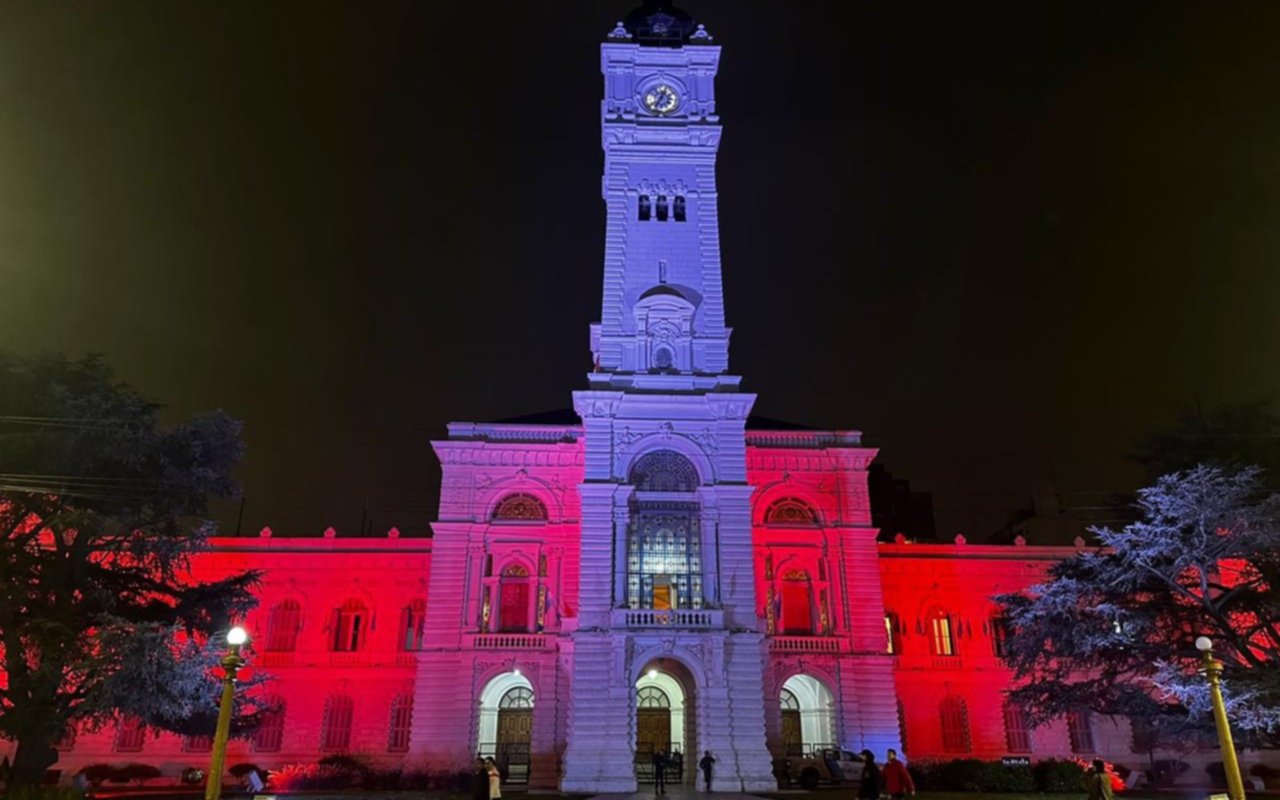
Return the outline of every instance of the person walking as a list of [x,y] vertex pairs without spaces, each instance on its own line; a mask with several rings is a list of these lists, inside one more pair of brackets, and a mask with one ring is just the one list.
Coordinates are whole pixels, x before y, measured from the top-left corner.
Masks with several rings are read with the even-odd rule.
[[656,794],[666,794],[666,772],[667,760],[665,751],[659,748],[654,753],[652,757],[652,761],[654,773],[655,791]]
[[712,792],[712,780],[714,767],[716,760],[709,749],[699,761],[699,767],[703,773],[705,781],[705,791],[709,793]]
[[484,759],[478,756],[473,763],[472,770],[470,800],[488,800],[489,796],[489,777],[486,763]]
[[489,757],[485,759],[485,766],[488,778],[488,794],[489,800],[498,800],[502,797],[500,785],[501,785],[501,774],[493,758]]
[[881,786],[880,771],[874,760],[873,752],[864,749],[861,754],[864,763],[860,784],[856,795],[859,800],[878,800],[880,796]]
[[1107,774],[1105,762],[1100,759],[1094,759],[1091,768],[1087,771],[1083,781],[1088,800],[1113,800],[1114,796],[1111,784],[1111,777]]
[[912,779],[903,762],[898,760],[896,750],[890,748],[887,752],[887,760],[881,772],[883,791],[888,793],[893,800],[901,800],[909,794],[914,796],[916,790]]

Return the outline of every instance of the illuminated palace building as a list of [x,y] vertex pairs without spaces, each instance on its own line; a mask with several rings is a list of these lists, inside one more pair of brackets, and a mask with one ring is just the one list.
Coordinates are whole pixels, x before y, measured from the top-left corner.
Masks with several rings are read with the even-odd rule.
[[[657,747],[683,753],[688,767],[707,749],[715,755],[718,789],[772,789],[772,758],[827,747],[904,751],[909,758],[1101,755],[1133,763],[1128,725],[1083,715],[1032,731],[1003,697],[1011,677],[999,660],[1002,629],[990,596],[1029,585],[1068,550],[1012,545],[878,543],[868,501],[867,468],[876,455],[854,431],[821,431],[768,423],[751,416],[754,398],[731,371],[717,204],[716,161],[722,130],[714,98],[720,47],[703,27],[665,2],[648,2],[610,32],[601,47],[606,240],[600,321],[589,328],[593,367],[570,412],[498,423],[455,422],[433,447],[443,466],[442,496],[433,538],[273,538],[220,538],[199,571],[266,570],[259,609],[249,617],[255,667],[276,677],[267,687],[282,709],[249,741],[232,743],[229,761],[271,767],[346,752],[380,763],[443,769],[465,766],[476,752],[499,756],[511,781],[575,792],[632,791]],[[206,762],[209,742],[151,734],[126,722],[67,743],[59,768],[66,772],[92,762],[147,761],[171,773]]]

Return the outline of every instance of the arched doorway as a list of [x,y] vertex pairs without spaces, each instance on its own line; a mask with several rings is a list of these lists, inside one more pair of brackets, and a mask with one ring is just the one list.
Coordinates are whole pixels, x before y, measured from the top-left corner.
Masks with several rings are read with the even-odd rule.
[[780,694],[781,724],[784,749],[788,755],[807,755],[816,751],[836,747],[836,735],[834,715],[834,699],[831,692],[823,682],[809,675],[798,674],[785,681]]
[[482,756],[489,756],[495,759],[506,783],[515,784],[528,783],[534,702],[532,685],[517,670],[496,677],[487,684],[481,695],[477,752]]
[[636,737],[635,766],[637,781],[641,783],[652,783],[654,778],[654,754],[660,750],[668,754],[667,783],[683,782],[690,771],[686,767],[686,759],[693,751],[693,719],[691,697],[692,677],[682,664],[669,659],[659,659],[648,666],[636,683]]

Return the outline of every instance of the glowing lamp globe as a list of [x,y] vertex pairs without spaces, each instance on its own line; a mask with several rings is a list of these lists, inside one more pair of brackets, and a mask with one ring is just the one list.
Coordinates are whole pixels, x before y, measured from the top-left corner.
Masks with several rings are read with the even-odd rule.
[[227,641],[229,645],[236,646],[243,645],[248,639],[248,635],[246,630],[239,626],[235,626],[227,634]]
[[657,678],[659,673],[656,669],[649,671],[648,676],[651,680]]
[[1195,641],[1195,645],[1198,650],[1203,653],[1211,651],[1213,646],[1211,639],[1205,636],[1200,636]]

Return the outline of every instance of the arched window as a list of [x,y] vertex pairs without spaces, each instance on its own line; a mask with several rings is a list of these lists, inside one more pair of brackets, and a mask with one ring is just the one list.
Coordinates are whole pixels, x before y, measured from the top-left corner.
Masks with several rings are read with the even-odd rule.
[[784,688],[781,690],[780,701],[780,706],[783,711],[800,711],[800,704],[794,693]]
[[653,363],[654,369],[662,371],[674,369],[674,355],[669,347],[661,346],[656,349],[653,359]]
[[424,637],[426,602],[420,598],[412,601],[402,610],[399,642],[402,652],[414,652],[422,650],[424,643]]
[[676,452],[668,450],[659,450],[647,454],[638,459],[630,470],[629,482],[640,492],[694,492],[700,484],[698,472],[694,466],[688,459]]
[[496,505],[492,518],[496,521],[510,521],[525,522],[546,521],[548,517],[546,508],[538,498],[526,493],[515,493],[505,497]]
[[932,655],[949,657],[956,655],[956,643],[951,618],[945,610],[939,608],[930,612],[928,620],[929,630],[930,651]]
[[1067,713],[1067,723],[1071,749],[1074,754],[1092,755],[1096,752],[1090,714],[1084,709]]
[[114,744],[114,751],[122,753],[132,753],[141,752],[145,740],[146,728],[141,719],[133,716],[124,716],[119,719]]
[[534,696],[532,690],[526,687],[514,687],[506,692],[501,698],[499,702],[499,709],[522,710],[528,710],[534,708]]
[[1032,752],[1031,735],[1026,716],[1022,708],[1009,701],[1005,701],[1003,712],[1006,737],[1006,746],[1009,753],[1019,754]]
[[884,617],[884,622],[886,633],[886,652],[891,655],[900,655],[899,627],[898,616],[893,612],[887,612]]
[[525,567],[519,564],[511,564],[504,569],[500,577],[499,590],[499,630],[505,632],[528,632],[530,628],[530,615],[532,590],[529,572]]
[[391,706],[387,752],[407,752],[409,748],[412,725],[413,699],[412,695],[408,693],[401,693],[394,697]]
[[784,575],[781,582],[781,618],[780,622],[781,632],[785,635],[813,635],[812,590],[808,575],[803,570],[791,570]]
[[969,721],[966,704],[962,698],[952,696],[942,700],[940,706],[940,726],[943,750],[949,753],[967,753],[971,750],[970,739]]
[[279,752],[282,747],[286,708],[283,698],[276,696],[264,698],[263,707],[271,710],[264,713],[261,722],[254,732],[253,741],[253,751],[263,753],[272,753]]
[[639,195],[638,216],[639,221],[648,221],[651,219],[652,211],[650,195]]
[[678,222],[685,222],[687,218],[686,198],[682,195],[677,195],[674,200],[674,219]]
[[998,615],[991,618],[990,624],[993,654],[998,657],[1002,658],[1009,655],[1008,644],[1009,632],[1010,634],[1008,619]]
[[818,526],[819,522],[817,514],[809,504],[796,498],[783,498],[771,504],[765,514],[765,522],[770,525],[810,527]]
[[301,607],[297,600],[287,599],[276,604],[269,614],[267,638],[265,652],[292,652],[296,650],[297,639],[301,626]]
[[657,221],[667,221],[669,217],[668,199],[666,195],[659,195],[657,199],[656,214]]
[[327,752],[343,752],[350,748],[354,707],[352,699],[345,695],[333,695],[327,699],[322,719],[321,736],[321,750]]
[[331,627],[331,649],[335,652],[356,652],[363,647],[367,635],[368,617],[368,609],[359,599],[350,599],[341,607],[333,611]]
[[637,707],[643,709],[647,708],[654,709],[669,709],[671,705],[669,697],[664,691],[657,687],[651,686],[647,686],[640,689],[637,694]]

